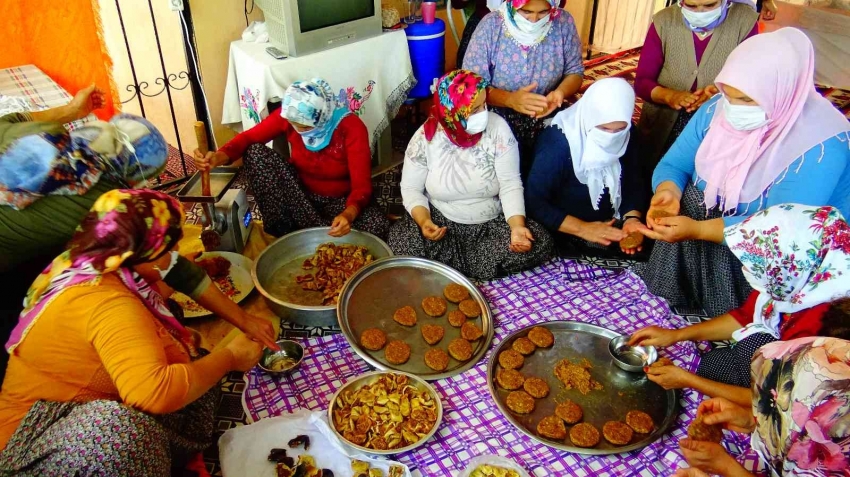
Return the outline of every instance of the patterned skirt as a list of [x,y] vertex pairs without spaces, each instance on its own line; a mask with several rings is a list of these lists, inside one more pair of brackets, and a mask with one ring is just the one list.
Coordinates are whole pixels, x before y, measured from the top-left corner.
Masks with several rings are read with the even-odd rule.
[[0,475],[51,477],[69,476],[84,477],[132,476],[137,477],[167,477],[172,475],[172,468],[180,468],[192,456],[213,444],[214,412],[219,399],[219,391],[217,385],[196,401],[175,413],[158,416],[149,415],[118,402],[103,400],[64,403],[39,401],[34,404],[0,455]]
[[[264,228],[267,233],[279,237],[301,229],[316,227],[330,226],[334,218],[345,210],[347,198],[322,196],[309,192],[301,182],[294,166],[276,152],[262,144],[254,144],[248,148],[243,158],[248,180],[263,219]],[[355,229],[375,235],[383,240],[387,237],[390,225],[389,220],[374,202],[365,208],[351,225]]]
[[718,382],[747,388],[751,387],[751,364],[753,356],[758,349],[767,344],[778,340],[768,333],[754,333],[729,347],[717,348],[705,353],[702,357],[697,372],[699,376]]
[[510,227],[502,217],[479,224],[458,224],[447,219],[435,207],[431,211],[432,220],[437,226],[447,226],[446,235],[440,240],[435,242],[425,238],[411,216],[407,214],[390,228],[388,244],[395,254],[422,257],[438,261],[456,269],[468,277],[483,280],[493,279],[532,268],[546,262],[552,257],[553,241],[548,232],[539,224],[531,220],[527,220],[527,226],[535,239],[531,251],[524,253],[515,253],[510,250]]
[[[718,316],[741,306],[752,291],[743,274],[741,263],[725,245],[701,241],[687,241],[675,243],[656,241],[648,263],[635,265],[635,271],[645,282],[652,294],[665,298],[671,306],[681,311],[698,312],[703,311],[709,316]],[[696,220],[707,220],[721,217],[721,213],[715,209],[707,214],[702,191],[689,183],[683,194],[680,214]]]

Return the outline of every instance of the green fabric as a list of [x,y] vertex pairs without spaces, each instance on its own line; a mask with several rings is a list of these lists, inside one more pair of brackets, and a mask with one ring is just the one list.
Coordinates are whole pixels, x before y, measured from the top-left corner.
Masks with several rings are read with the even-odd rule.
[[66,133],[64,126],[58,123],[46,122],[33,122],[31,115],[28,113],[13,113],[0,117],[0,153],[4,152],[13,142],[22,137],[29,135],[35,135],[43,133]]

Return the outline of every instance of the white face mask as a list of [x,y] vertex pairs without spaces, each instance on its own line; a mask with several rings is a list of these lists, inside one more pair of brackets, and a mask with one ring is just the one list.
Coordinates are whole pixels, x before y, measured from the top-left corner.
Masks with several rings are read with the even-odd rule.
[[158,267],[155,267],[158,271],[160,275],[161,279],[165,280],[164,279],[173,268],[176,264],[179,256],[179,251],[170,251],[171,261],[167,269],[163,270]]
[[749,131],[757,129],[769,123],[766,113],[760,106],[754,105],[737,105],[730,103],[725,96],[723,99],[723,112],[728,123],[735,129],[739,131]]
[[482,111],[474,114],[467,118],[466,123],[465,129],[467,133],[472,134],[477,134],[483,132],[486,128],[488,124],[489,115],[486,109]]
[[514,19],[519,30],[525,33],[534,34],[541,32],[549,22],[550,16],[548,13],[540,18],[537,22],[532,22],[519,13],[515,13]]
[[681,7],[682,14],[688,23],[694,28],[704,28],[719,19],[722,13],[722,8],[719,6],[711,11],[699,12],[693,11],[685,7]]
[[609,132],[595,127],[589,131],[587,135],[588,140],[592,142],[598,147],[607,153],[612,154],[617,154],[621,152],[629,138],[629,128],[616,132]]

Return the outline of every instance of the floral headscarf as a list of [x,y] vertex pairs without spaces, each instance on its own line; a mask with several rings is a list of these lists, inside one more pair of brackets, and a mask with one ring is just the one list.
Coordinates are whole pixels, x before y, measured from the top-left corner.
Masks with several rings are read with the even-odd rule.
[[809,337],[786,342],[776,342],[765,345],[755,353],[751,367],[753,379],[753,412],[757,425],[750,444],[769,467],[773,476],[845,475],[850,464],[850,350],[850,342],[835,338]]
[[724,232],[726,243],[743,264],[743,272],[750,285],[759,292],[753,323],[732,335],[738,341],[756,332],[767,332],[779,339],[780,313],[792,313],[850,296],[850,228],[837,208],[829,207],[817,207],[794,204],[781,204],[758,212],[739,224],[726,228]]
[[476,73],[466,70],[454,70],[441,78],[437,85],[430,114],[424,126],[425,137],[428,141],[432,141],[440,125],[452,143],[462,148],[472,147],[478,143],[483,133],[471,135],[466,131],[466,122],[471,113],[471,107],[481,94],[486,94],[485,89],[488,85],[487,81]]
[[75,286],[93,286],[99,284],[104,274],[115,273],[161,322],[175,339],[185,345],[190,355],[196,354],[191,344],[191,335],[172,315],[160,294],[129,266],[154,261],[175,247],[182,236],[184,213],[179,202],[163,193],[142,189],[138,190],[112,190],[99,197],[69,243],[67,250],[56,258],[36,279],[28,291],[18,323],[6,345],[10,355],[20,343],[48,305],[64,291]]
[[282,102],[281,111],[282,117],[292,122],[316,128],[302,135],[306,149],[312,151],[319,151],[328,145],[336,128],[342,119],[352,111],[334,94],[329,83],[321,78],[314,78],[309,81],[298,81],[292,84],[287,88]]

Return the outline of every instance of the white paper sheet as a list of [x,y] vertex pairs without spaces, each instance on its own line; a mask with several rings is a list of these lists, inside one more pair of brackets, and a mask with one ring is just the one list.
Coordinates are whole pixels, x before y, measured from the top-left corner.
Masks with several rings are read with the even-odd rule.
[[[295,458],[302,454],[308,454],[315,458],[317,466],[332,470],[336,477],[346,477],[351,475],[351,460],[356,459],[369,462],[372,467],[382,469],[386,475],[393,464],[401,465],[404,469],[404,477],[411,477],[409,469],[402,464],[391,461],[369,457],[346,450],[332,432],[325,419],[325,413],[319,412],[301,411],[287,415],[261,420],[253,424],[239,427],[226,431],[219,440],[219,450],[222,473],[225,477],[249,476],[254,477],[276,477],[275,464],[267,460],[271,448],[286,448],[289,456]],[[310,437],[310,448],[305,452],[303,448],[289,449],[287,442],[298,435],[306,435]]]

